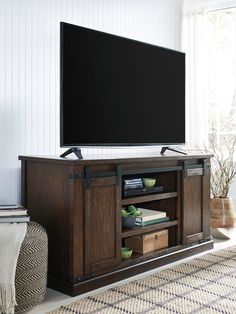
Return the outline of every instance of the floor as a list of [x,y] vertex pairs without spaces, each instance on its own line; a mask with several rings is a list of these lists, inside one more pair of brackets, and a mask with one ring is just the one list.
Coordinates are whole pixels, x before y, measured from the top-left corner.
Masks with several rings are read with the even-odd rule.
[[[97,293],[108,289],[116,285],[120,285],[128,282],[132,280],[141,278],[145,276],[150,275],[156,272],[158,270],[155,269],[132,277],[99,289],[93,291],[76,297],[71,297],[64,294],[51,289],[47,289],[46,298],[44,302],[30,311],[27,312],[27,314],[42,314],[46,313],[51,310],[60,307],[61,305],[65,305],[76,301],[87,296],[97,294]],[[224,240],[214,239],[214,250],[221,249],[236,244],[236,229],[231,235],[231,240]],[[180,263],[192,259],[197,255],[190,257],[168,265],[158,268],[159,271]],[[207,254],[205,252],[198,255]]]

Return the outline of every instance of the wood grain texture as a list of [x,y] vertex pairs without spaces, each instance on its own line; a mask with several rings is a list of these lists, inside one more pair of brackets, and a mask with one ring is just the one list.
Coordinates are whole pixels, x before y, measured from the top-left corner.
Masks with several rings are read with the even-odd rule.
[[124,199],[121,202],[122,206],[123,205],[135,204],[148,202],[156,200],[160,200],[164,199],[173,198],[177,197],[177,192],[169,192],[171,193],[167,193],[153,194],[144,196],[140,196]]
[[138,262],[136,258],[137,265],[134,268],[134,263],[130,262],[124,262],[119,272],[115,271],[102,276],[73,285],[60,279],[49,276],[49,286],[54,289],[58,289],[60,291],[68,294],[72,296],[76,296],[80,294],[85,293],[94,289],[97,289],[118,281],[122,280],[149,270],[157,268],[187,257],[209,250],[213,248],[213,241],[209,241],[206,243],[200,244],[193,247],[192,246],[182,251],[180,247],[172,253],[167,254],[167,252],[165,249],[166,254],[160,253],[160,255],[153,259],[149,258],[143,258]]
[[178,221],[176,220],[172,221],[170,221],[161,223],[143,227],[136,226],[128,229],[124,229],[123,228],[121,237],[124,238],[131,237],[137,235],[145,234],[157,230],[170,227],[176,225],[178,225]]
[[[202,178],[202,184],[203,188],[202,193],[203,193],[202,198],[202,205],[204,213],[202,217],[202,222],[204,237],[209,237],[211,233],[210,230],[209,225],[210,227],[210,167],[206,169],[205,174]],[[208,161],[209,163],[209,158]]]
[[[202,239],[210,236],[210,225],[209,221],[210,207],[209,203],[210,197],[210,167],[208,166],[202,173],[202,175],[197,174],[193,175],[190,172],[190,176],[186,176],[186,173],[183,173],[182,180],[182,190],[181,194],[182,196],[181,200],[182,210],[182,219],[181,219],[183,226],[182,231],[183,243],[188,243],[195,242]],[[209,164],[209,159],[207,159],[207,163]],[[200,161],[201,164],[204,161]]]
[[50,251],[48,265],[49,274],[50,273],[61,278],[68,279],[72,277],[72,254],[70,256],[72,240],[72,231],[70,218],[73,220],[69,206],[70,189],[69,178],[69,168],[63,165],[45,164],[31,162],[27,163],[26,178],[27,185],[25,192],[26,198],[25,205],[28,209],[31,220],[40,223],[46,230],[48,234],[48,239]]
[[117,242],[120,242],[120,236],[117,237],[117,211],[121,211],[117,206],[117,177],[113,178],[109,178],[91,179],[91,186],[85,189],[85,244],[85,274],[96,272],[102,269],[109,269],[109,264],[118,264],[121,257],[121,253],[117,251]]
[[131,249],[135,253],[144,254],[150,252],[151,252],[162,249],[166,247],[168,247],[169,242],[168,241],[168,231],[166,228],[165,230],[157,231],[147,235],[141,236],[136,236],[125,239],[125,245],[126,247]]
[[184,187],[185,191],[184,196],[184,207],[185,209],[184,214],[184,218],[186,221],[185,225],[185,229],[186,235],[189,235],[197,233],[202,230],[202,177],[200,176],[195,176],[193,177],[188,177],[184,179]]
[[[71,211],[70,227],[72,235],[71,246],[71,253],[70,251],[71,256],[72,280],[74,280],[79,277],[84,275],[84,185],[82,179],[69,179],[69,190],[71,191],[70,196],[69,203],[69,207]],[[69,168],[70,174],[78,174],[83,173],[83,167],[76,166]]]
[[[20,157],[22,164],[22,194],[24,198],[24,206],[28,208],[32,219],[40,223],[48,231],[49,245],[49,286],[73,295],[84,292],[126,277],[130,274],[136,274],[140,271],[145,271],[164,262],[172,261],[182,256],[187,256],[211,246],[209,219],[209,183],[210,175],[209,168],[203,171],[203,175],[194,175],[186,176],[183,165],[184,160],[189,167],[197,165],[201,167],[205,155],[201,158],[194,156],[186,156],[168,158],[168,164],[178,166],[181,170],[174,170],[170,172],[163,172],[155,174],[167,189],[175,190],[175,192],[157,194],[137,197],[129,199],[122,199],[121,186],[123,170],[127,166],[134,171],[137,164],[139,169],[156,165],[166,167],[166,159],[162,156],[149,159],[138,158],[135,162],[135,167],[126,159],[114,159],[110,164],[108,160],[72,160],[54,158]],[[136,254],[128,261],[122,261],[121,256],[121,249],[124,239],[139,235],[146,235],[152,232],[168,228],[168,248],[143,254]],[[121,229],[121,208],[126,200],[132,203],[137,203],[141,207],[166,211],[170,221],[150,226]],[[207,242],[200,245],[202,241]],[[183,249],[188,249],[187,253]]]

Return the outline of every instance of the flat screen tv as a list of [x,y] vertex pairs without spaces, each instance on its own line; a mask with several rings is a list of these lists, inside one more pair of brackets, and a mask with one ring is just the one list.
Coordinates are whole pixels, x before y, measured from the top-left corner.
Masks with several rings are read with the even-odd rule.
[[138,41],[66,23],[61,22],[60,45],[60,133],[61,147],[105,146],[156,145],[181,144],[185,143],[185,54],[177,51]]

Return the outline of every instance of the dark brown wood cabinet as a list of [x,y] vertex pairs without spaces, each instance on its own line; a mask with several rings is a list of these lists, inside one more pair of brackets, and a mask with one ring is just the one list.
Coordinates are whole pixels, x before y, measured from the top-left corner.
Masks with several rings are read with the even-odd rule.
[[[89,160],[67,159],[60,158],[20,156],[22,167],[22,205],[28,208],[31,219],[40,223],[47,230],[49,242],[48,283],[50,287],[73,296],[111,283],[165,264],[190,255],[207,250],[213,247],[213,242],[210,235],[209,214],[210,174],[210,161],[211,155],[195,155],[179,156],[170,155],[157,157]],[[121,257],[121,249],[125,239],[133,236],[151,233],[164,229],[168,230],[169,244],[167,248],[143,254],[133,254],[131,258],[124,261]],[[132,204],[145,208],[166,211],[169,221],[143,227],[137,226],[127,229],[122,229],[121,218],[121,208]],[[163,188],[163,192],[147,193],[141,195],[125,196],[122,192],[122,183],[124,179],[140,178],[153,176]]]
[[210,232],[209,225],[210,225],[209,216],[210,182],[210,168],[205,164],[206,160],[202,160],[203,164],[200,164],[198,168],[191,168],[191,165],[187,166],[182,175],[182,207],[183,229],[182,228],[183,236],[183,244],[195,243],[196,241],[200,241],[210,236]]
[[120,250],[121,244],[120,236],[121,232],[120,223],[120,203],[119,201],[120,189],[116,175],[109,177],[101,177],[94,179],[89,179],[89,183],[85,183],[85,200],[84,204],[85,212],[84,211],[85,219],[84,241],[85,251],[85,274],[88,275],[93,273],[106,272],[119,264],[121,260]]

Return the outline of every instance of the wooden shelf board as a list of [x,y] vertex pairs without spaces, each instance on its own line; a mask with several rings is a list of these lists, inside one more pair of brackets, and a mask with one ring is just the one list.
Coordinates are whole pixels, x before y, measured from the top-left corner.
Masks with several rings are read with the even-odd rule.
[[178,196],[178,193],[176,192],[169,192],[167,193],[163,193],[148,195],[143,196],[139,196],[127,198],[121,200],[121,205],[127,205],[141,203],[157,200],[167,199],[169,198],[173,198]]
[[133,253],[131,257],[127,259],[122,259],[121,268],[129,266],[133,264],[145,261],[149,259],[154,258],[170,253],[174,252],[178,250],[183,246],[180,245],[175,245],[177,246],[168,247],[150,252],[144,254],[134,253]]
[[172,220],[174,221],[169,221],[152,225],[143,227],[137,226],[135,226],[132,228],[123,229],[122,231],[121,238],[125,238],[143,234],[157,230],[170,227],[177,225],[178,225],[178,221],[176,220]]

